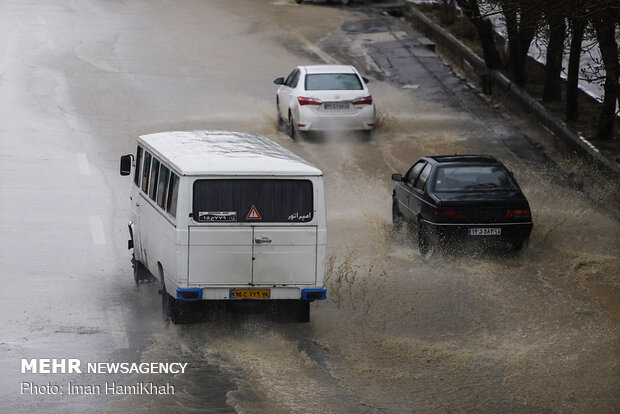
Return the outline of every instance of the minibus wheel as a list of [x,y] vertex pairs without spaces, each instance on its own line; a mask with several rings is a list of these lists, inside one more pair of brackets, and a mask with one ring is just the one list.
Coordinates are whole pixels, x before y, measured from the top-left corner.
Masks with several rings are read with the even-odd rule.
[[164,285],[162,285],[162,310],[163,318],[165,322],[171,322],[174,324],[185,324],[184,306],[185,304],[168,294],[166,290]]
[[310,302],[308,301],[301,301],[298,303],[297,310],[297,321],[301,323],[308,323],[310,320]]
[[132,260],[134,275],[134,280],[137,286],[143,281],[146,280],[150,280],[150,273],[146,267],[139,261],[135,259],[135,255],[132,255]]

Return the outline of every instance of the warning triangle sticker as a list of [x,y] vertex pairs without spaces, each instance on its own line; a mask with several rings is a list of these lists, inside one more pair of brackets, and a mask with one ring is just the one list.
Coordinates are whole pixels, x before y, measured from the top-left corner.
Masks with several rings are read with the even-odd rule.
[[255,206],[253,204],[249,212],[246,217],[246,220],[260,220],[262,219]]

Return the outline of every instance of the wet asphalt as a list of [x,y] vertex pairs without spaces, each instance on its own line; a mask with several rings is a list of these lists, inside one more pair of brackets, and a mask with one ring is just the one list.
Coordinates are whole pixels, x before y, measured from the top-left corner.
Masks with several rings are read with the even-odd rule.
[[[566,180],[567,165],[540,152],[535,131],[505,116],[447,66],[407,24],[368,1],[347,8],[318,2],[298,6],[292,1],[73,1],[3,2],[0,7],[0,126],[1,130],[0,241],[2,296],[0,411],[12,412],[435,412],[439,411],[614,412],[618,407],[620,341],[617,308],[620,225],[612,214]],[[126,232],[130,180],[118,175],[118,156],[134,151],[137,134],[176,129],[230,129],[261,133],[309,160],[325,172],[328,207],[328,302],[313,304],[310,325],[282,324],[256,314],[234,313],[213,314],[188,327],[163,324],[157,284],[134,285]],[[536,224],[529,250],[518,256],[475,251],[421,258],[410,233],[392,234],[390,222],[391,172],[404,172],[419,156],[442,153],[489,153],[502,159],[515,173],[531,203]],[[287,75],[297,64],[351,62],[368,76],[379,114],[377,132],[370,142],[334,134],[295,143],[276,128],[274,78]],[[84,362],[188,362],[189,370],[184,375],[21,374],[21,358],[79,358]],[[33,395],[19,392],[22,382],[61,384],[87,384],[152,382],[173,384],[175,395]],[[616,192],[601,176],[599,186]]]

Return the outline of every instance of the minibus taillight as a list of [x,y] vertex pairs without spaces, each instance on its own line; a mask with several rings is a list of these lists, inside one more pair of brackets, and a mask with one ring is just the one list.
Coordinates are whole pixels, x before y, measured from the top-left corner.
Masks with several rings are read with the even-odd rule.
[[302,96],[298,97],[298,101],[300,106],[309,105],[313,105],[317,106],[321,105],[321,101],[317,99],[313,98],[305,97],[300,97]]
[[308,299],[322,299],[323,297],[323,292],[319,291],[310,291],[306,293]]
[[182,291],[181,294],[183,299],[198,299],[199,297],[199,292],[197,291]]
[[459,211],[451,210],[435,210],[434,215],[437,216],[452,217],[450,218],[461,219],[463,214]]

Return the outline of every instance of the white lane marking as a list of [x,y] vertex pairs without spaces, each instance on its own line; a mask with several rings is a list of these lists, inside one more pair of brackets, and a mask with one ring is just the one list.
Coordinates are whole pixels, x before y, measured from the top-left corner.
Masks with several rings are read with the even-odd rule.
[[90,168],[87,156],[85,153],[79,153],[77,154],[76,155],[77,161],[80,174],[85,175],[90,175]]
[[113,341],[117,349],[128,349],[129,345],[126,327],[124,321],[124,317],[122,313],[118,307],[113,309],[108,309],[106,313],[107,313],[108,321],[110,328],[110,332],[112,336]]
[[339,64],[339,62],[321,49],[313,43],[305,36],[285,23],[283,23],[280,25],[291,33],[296,37],[304,44],[316,55],[327,64]]
[[106,244],[105,235],[102,222],[100,216],[89,216],[90,226],[94,244],[98,245],[102,245]]

